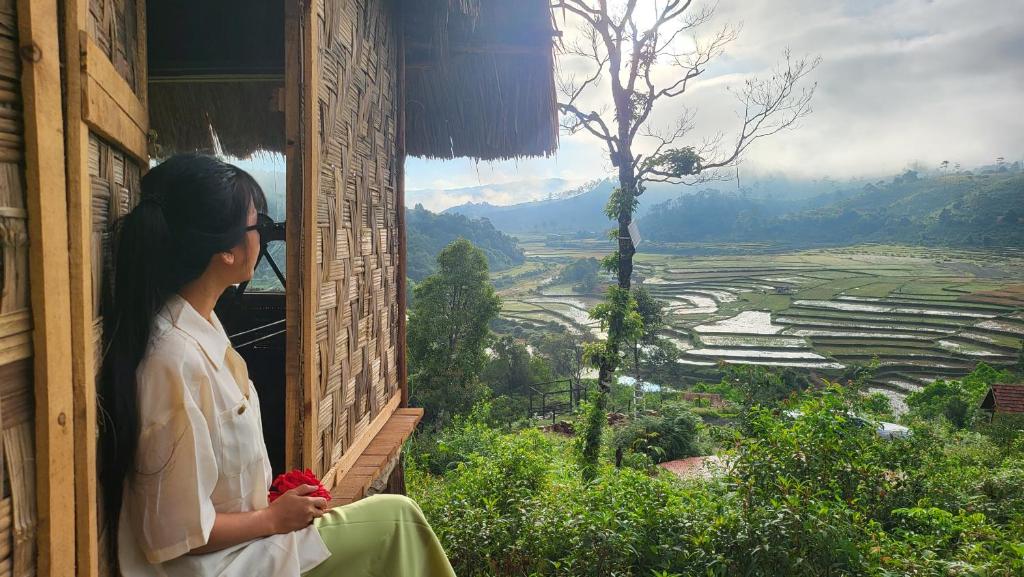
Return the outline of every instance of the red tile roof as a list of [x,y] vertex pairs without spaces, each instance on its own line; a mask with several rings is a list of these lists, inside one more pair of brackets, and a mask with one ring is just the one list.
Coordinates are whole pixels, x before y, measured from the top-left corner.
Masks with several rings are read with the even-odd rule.
[[995,406],[995,412],[1002,413],[1024,413],[1024,384],[996,384],[991,387],[990,395],[994,396]]

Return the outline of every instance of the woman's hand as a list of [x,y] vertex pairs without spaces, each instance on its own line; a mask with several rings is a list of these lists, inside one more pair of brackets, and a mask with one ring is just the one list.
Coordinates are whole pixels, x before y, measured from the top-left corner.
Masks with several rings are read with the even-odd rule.
[[287,491],[270,504],[267,512],[271,520],[271,524],[274,533],[286,533],[298,530],[306,527],[316,518],[323,515],[327,507],[327,500],[321,497],[308,497],[308,495],[316,490],[316,486],[305,484]]
[[208,540],[205,545],[191,549],[188,553],[193,555],[213,552],[241,543],[275,534],[292,532],[307,527],[314,518],[322,516],[327,508],[327,500],[320,497],[307,497],[317,489],[312,485],[301,485],[284,493],[266,508],[255,511],[228,513],[217,513],[215,521]]

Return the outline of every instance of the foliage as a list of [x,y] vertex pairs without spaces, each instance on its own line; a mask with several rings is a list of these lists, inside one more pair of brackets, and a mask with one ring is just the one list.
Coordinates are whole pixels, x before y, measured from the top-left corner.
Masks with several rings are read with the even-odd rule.
[[728,399],[738,401],[745,407],[751,407],[755,405],[773,405],[810,387],[810,382],[806,374],[790,369],[782,369],[753,365],[739,365],[727,364],[722,367],[725,373],[722,382],[735,388],[738,394],[726,395]]
[[666,242],[736,242],[781,241],[794,246],[872,242],[956,246],[1019,246],[1024,243],[1024,229],[1019,225],[1024,215],[1017,207],[1024,205],[1024,174],[1016,172],[974,175],[937,175],[910,179],[899,176],[888,182],[869,183],[858,189],[844,189],[799,202],[782,202],[769,198],[756,198],[707,189],[670,200],[653,207],[639,223],[648,239]]
[[442,249],[458,238],[465,238],[482,251],[487,259],[490,270],[497,271],[506,269],[525,262],[525,256],[516,239],[496,229],[486,218],[472,219],[462,215],[445,213],[437,214],[428,211],[418,203],[415,207],[406,211],[407,243],[407,275],[416,283],[437,271],[436,257]]
[[958,428],[964,428],[973,424],[977,419],[979,405],[992,384],[1013,380],[1013,375],[1006,371],[1000,371],[980,362],[974,371],[960,380],[936,380],[908,396],[907,403],[912,415],[927,419],[944,418]]
[[481,375],[482,381],[488,385],[495,398],[493,414],[504,422],[510,423],[528,413],[528,399],[533,384],[546,383],[552,380],[551,368],[546,358],[531,354],[523,341],[505,335],[491,345],[491,357],[487,362]]
[[442,421],[450,415],[468,411],[486,390],[478,378],[485,362],[485,351],[490,339],[488,324],[500,311],[500,299],[488,281],[487,262],[482,252],[463,238],[453,242],[437,256],[438,272],[428,277],[415,287],[415,298],[409,312],[408,337],[411,394],[414,401],[425,408],[425,418],[428,422]]
[[576,441],[576,447],[579,467],[584,479],[588,481],[593,480],[598,471],[601,447],[603,439],[608,396],[596,389],[591,392],[589,400],[582,404],[581,412],[584,416]]
[[598,273],[600,269],[600,263],[593,257],[579,258],[563,268],[556,280],[556,284],[572,284],[574,292],[583,293],[590,293],[597,287],[598,281]]
[[704,453],[698,439],[702,428],[701,419],[681,403],[665,403],[657,414],[643,414],[631,419],[626,425],[615,429],[611,443],[612,447],[625,453],[642,453],[656,463],[687,457],[696,456]]
[[411,458],[407,477],[410,494],[419,501],[459,575],[471,576],[832,575],[982,575],[1006,577],[1024,572],[1024,501],[1018,488],[1024,480],[1024,443],[1003,445],[975,432],[955,431],[935,422],[917,421],[909,438],[886,441],[847,417],[851,395],[837,387],[803,393],[793,400],[801,415],[793,419],[756,405],[749,411],[749,433],[726,460],[732,466],[720,480],[680,482],[663,473],[653,476],[643,470],[646,457],[637,453],[635,468],[614,469],[602,461],[588,482],[580,479],[576,452],[569,443],[531,431],[507,434],[458,425],[459,455],[441,477],[432,475],[417,458]]
[[583,360],[584,344],[589,340],[589,336],[569,331],[558,330],[545,333],[535,344],[538,353],[548,361],[553,377],[558,378],[569,378],[573,385],[580,386],[586,366]]
[[461,463],[467,463],[472,455],[488,456],[501,433],[494,427],[495,422],[492,416],[492,405],[486,400],[474,406],[469,414],[454,416],[450,424],[435,435],[420,435],[415,438],[408,454],[418,461],[416,465],[435,475],[440,475],[454,469]]

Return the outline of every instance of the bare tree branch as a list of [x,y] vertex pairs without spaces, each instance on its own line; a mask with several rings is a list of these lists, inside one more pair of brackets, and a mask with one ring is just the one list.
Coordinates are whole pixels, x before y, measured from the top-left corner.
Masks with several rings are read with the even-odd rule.
[[749,79],[736,97],[743,107],[743,118],[740,130],[731,151],[724,156],[704,163],[702,168],[709,170],[732,166],[755,141],[793,127],[801,119],[811,112],[810,103],[817,84],[796,91],[797,86],[821,61],[820,57],[812,59],[804,58],[794,61],[788,49],[784,53],[784,66],[780,66],[766,79]]

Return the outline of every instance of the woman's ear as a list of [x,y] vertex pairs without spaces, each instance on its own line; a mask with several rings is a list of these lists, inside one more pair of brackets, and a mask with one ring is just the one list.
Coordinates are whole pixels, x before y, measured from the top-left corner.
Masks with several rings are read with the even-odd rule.
[[219,253],[221,260],[224,264],[229,266],[234,264],[235,257],[232,252],[227,251]]

